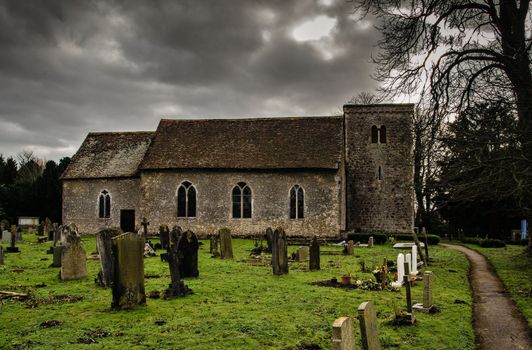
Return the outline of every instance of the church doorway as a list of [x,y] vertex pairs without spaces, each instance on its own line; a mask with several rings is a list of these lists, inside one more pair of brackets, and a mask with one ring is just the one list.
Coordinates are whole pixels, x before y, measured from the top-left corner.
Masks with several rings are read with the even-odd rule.
[[120,227],[123,232],[135,232],[135,210],[129,209],[121,209],[120,212]]

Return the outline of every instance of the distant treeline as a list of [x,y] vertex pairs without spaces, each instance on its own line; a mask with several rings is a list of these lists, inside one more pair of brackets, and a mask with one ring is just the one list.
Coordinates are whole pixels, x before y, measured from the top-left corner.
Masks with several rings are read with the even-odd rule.
[[60,177],[70,162],[71,158],[65,157],[60,160],[59,164],[54,161],[45,161],[36,157],[32,152],[24,151],[15,158],[11,157],[5,158],[0,153],[0,219],[6,219],[14,224],[19,216],[29,216],[38,217],[42,220],[47,217],[54,222],[61,223],[62,203],[62,189]]

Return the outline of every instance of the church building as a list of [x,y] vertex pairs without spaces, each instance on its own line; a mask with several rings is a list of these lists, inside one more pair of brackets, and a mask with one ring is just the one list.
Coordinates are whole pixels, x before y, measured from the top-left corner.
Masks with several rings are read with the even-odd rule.
[[89,133],[62,176],[63,190],[63,223],[76,223],[80,233],[92,234],[106,227],[120,227],[125,231],[137,230],[144,216],[150,223],[149,232],[157,232],[160,224],[178,225],[203,237],[225,226],[236,236],[248,236],[260,234],[268,227],[283,227],[288,236],[307,236],[337,237],[346,230],[394,233],[412,232],[414,216],[413,191],[413,144],[412,121],[414,105],[408,104],[380,104],[376,105],[344,105],[343,115],[335,116],[238,119],[162,119],[155,131],[127,132],[99,132]]

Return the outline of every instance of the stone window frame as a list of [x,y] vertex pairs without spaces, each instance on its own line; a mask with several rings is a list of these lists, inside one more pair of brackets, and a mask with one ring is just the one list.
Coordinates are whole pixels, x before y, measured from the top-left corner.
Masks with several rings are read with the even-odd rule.
[[[176,206],[176,214],[177,218],[182,219],[195,219],[197,216],[198,210],[198,202],[197,200],[198,196],[198,192],[197,188],[193,183],[193,182],[187,179],[185,179],[178,184],[176,191],[176,198],[175,202]],[[185,216],[179,216],[179,190],[181,187],[185,188]],[[192,188],[194,191],[195,198],[194,200],[195,204],[194,209],[194,216],[189,216],[189,194],[190,196],[189,190]],[[184,183],[189,183],[189,186],[185,186]]]
[[[236,185],[233,186],[230,193],[231,205],[230,217],[233,219],[242,220],[248,220],[252,219],[253,215],[254,200],[253,197],[253,190],[247,182],[243,181],[239,181]],[[250,205],[249,216],[245,216],[246,212],[244,210],[244,191],[246,188],[249,189]],[[240,211],[239,216],[235,216],[234,206],[235,204],[235,196],[234,192],[237,188],[239,191]]]
[[[297,184],[296,184],[290,188],[288,197],[289,199],[289,216],[290,220],[303,220],[305,217],[305,200],[306,194],[304,189],[301,185]],[[295,206],[294,217],[292,214],[292,191],[294,191],[294,189],[296,193],[295,202]],[[300,190],[302,194],[302,199],[301,197],[302,203],[301,216],[298,214],[300,214],[299,209],[300,208],[299,201],[300,197],[299,199],[298,194]]]
[[387,129],[385,125],[382,124],[378,126],[376,125],[372,125],[370,133],[370,138],[371,144],[386,144],[388,139],[387,134]]
[[[112,200],[112,196],[110,191],[106,189],[103,189],[99,192],[98,197],[96,202],[97,204],[97,213],[99,219],[110,219],[111,217]],[[101,203],[102,205],[101,199],[102,195],[104,197],[103,206],[103,210],[101,210]],[[103,211],[103,215],[102,217],[101,213]]]

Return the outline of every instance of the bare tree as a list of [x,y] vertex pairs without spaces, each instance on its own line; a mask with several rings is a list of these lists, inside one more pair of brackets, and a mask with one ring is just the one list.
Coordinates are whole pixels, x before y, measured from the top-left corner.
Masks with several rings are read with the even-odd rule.
[[381,99],[378,98],[377,94],[373,93],[374,92],[363,91],[352,97],[348,102],[348,103],[355,104],[361,104],[365,105],[374,104],[381,102]]

